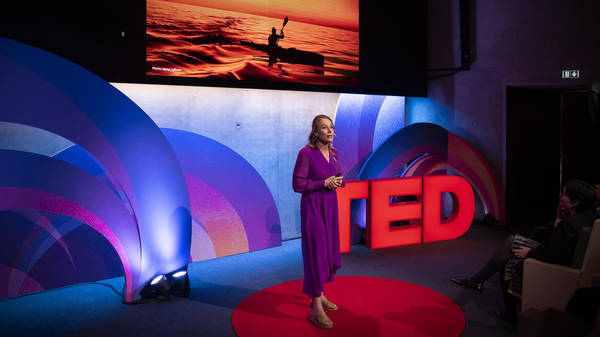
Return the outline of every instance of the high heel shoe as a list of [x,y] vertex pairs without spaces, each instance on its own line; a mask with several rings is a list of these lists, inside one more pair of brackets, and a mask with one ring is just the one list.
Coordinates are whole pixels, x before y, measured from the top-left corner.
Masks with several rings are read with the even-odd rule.
[[[328,301],[324,304],[322,304],[323,309],[329,311],[335,311],[339,309],[337,305],[331,302]],[[311,309],[313,307],[313,303],[311,299],[310,305]]]
[[324,320],[326,321],[319,319],[319,317],[313,312],[315,311],[311,311],[309,314],[308,319],[312,324],[320,328],[326,329],[330,329],[333,328],[333,323],[330,319]]

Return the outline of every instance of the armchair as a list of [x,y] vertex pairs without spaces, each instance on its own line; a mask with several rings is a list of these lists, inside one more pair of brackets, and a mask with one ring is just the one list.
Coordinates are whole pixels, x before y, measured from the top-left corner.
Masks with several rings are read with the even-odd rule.
[[551,308],[559,310],[564,310],[570,298],[578,288],[592,286],[593,280],[600,277],[600,220],[596,220],[591,228],[584,228],[579,236],[574,258],[571,266],[569,267],[541,262],[532,258],[524,259],[522,303],[522,311],[532,308],[542,311]]

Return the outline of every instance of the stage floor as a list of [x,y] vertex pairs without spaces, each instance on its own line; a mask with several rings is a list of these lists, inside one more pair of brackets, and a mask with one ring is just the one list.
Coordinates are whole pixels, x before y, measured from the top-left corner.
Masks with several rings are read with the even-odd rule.
[[[123,305],[117,292],[122,291],[123,277],[73,286],[0,301],[0,336],[203,336],[236,337],[231,322],[231,314],[238,304],[257,291],[285,282],[303,278],[300,239],[284,241],[281,247],[193,263],[189,267],[191,294],[189,298],[174,298],[170,301],[131,305]],[[352,245],[352,252],[342,255],[342,266],[337,275],[344,276],[367,276],[387,278],[417,284],[439,292],[458,304],[464,313],[466,323],[462,337],[500,337],[516,335],[516,329],[495,317],[494,310],[502,304],[497,276],[487,282],[481,294],[457,286],[448,281],[452,277],[465,277],[471,274],[487,260],[502,238],[510,232],[506,229],[473,225],[465,235],[455,240],[371,251],[362,245]]]

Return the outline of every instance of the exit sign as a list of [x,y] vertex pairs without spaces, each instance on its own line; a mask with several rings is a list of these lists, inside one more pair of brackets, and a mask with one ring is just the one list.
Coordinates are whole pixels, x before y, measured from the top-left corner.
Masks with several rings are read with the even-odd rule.
[[562,79],[579,79],[580,75],[580,71],[578,70],[562,70]]

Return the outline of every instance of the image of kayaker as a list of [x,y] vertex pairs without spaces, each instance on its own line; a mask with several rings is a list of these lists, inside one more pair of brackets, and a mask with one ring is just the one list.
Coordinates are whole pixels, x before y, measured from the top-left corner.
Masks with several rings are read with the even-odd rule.
[[269,65],[273,65],[272,64],[277,62],[277,58],[278,40],[284,38],[283,29],[283,27],[280,31],[281,33],[279,36],[276,32],[276,28],[272,26],[272,32],[269,36],[268,38],[269,50]]
[[[181,0],[147,0],[146,37],[148,44],[146,50],[146,75],[157,76],[196,77],[211,81],[258,83],[262,82],[293,83],[355,87],[359,85],[359,67],[358,0],[330,1],[311,2],[310,11],[306,11],[302,1],[279,1],[275,7],[273,1],[255,0],[197,0],[184,2],[194,4],[184,10],[180,6]],[[327,73],[324,60],[327,59]]]

